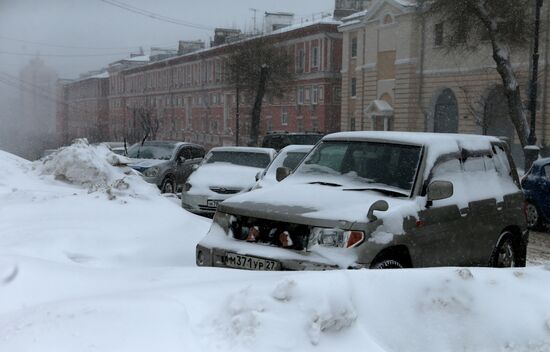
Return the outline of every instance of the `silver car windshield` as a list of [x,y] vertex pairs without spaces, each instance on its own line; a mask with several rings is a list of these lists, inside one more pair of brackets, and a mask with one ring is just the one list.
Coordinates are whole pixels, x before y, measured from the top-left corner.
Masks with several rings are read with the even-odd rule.
[[128,157],[136,159],[149,159],[170,160],[175,150],[175,145],[166,144],[164,145],[148,145],[146,144],[142,146],[140,144],[136,144],[131,147],[128,151]]
[[271,161],[270,155],[266,153],[244,152],[222,151],[214,151],[209,153],[205,159],[204,163],[208,164],[217,163],[229,163],[234,165],[254,167],[255,168],[266,168]]
[[298,176],[304,176],[319,183],[329,183],[333,185],[351,185],[355,187],[374,188],[378,186],[401,190],[409,194],[413,188],[421,155],[421,147],[416,146],[371,142],[327,141],[318,145],[315,149],[297,169],[294,174]]

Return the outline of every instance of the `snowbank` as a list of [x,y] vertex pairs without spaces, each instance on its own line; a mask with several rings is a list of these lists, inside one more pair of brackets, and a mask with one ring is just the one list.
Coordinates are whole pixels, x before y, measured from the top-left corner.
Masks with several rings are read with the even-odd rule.
[[[103,179],[107,186],[121,177],[131,177],[109,163],[105,164],[99,151],[81,146],[71,146],[79,152],[69,150],[52,158],[50,173],[44,172],[43,166],[0,152],[0,278],[0,352],[144,351],[317,351],[420,351],[424,352],[461,351],[550,351],[550,266],[508,270],[451,268],[395,271],[351,271],[292,273],[266,273],[194,267],[195,246],[208,230],[209,222],[186,212],[171,200],[149,191],[144,181],[136,176],[134,192],[144,190],[146,197],[124,193],[112,200],[105,192],[89,192],[90,186]],[[83,163],[79,156],[88,155],[98,173],[96,179],[81,175],[73,168]],[[76,155],[75,164],[60,162]],[[66,176],[63,181],[54,180],[57,172]]]
[[[15,254],[65,263],[92,266],[166,266],[193,265],[195,261],[194,245],[202,238],[211,223],[185,211],[171,200],[161,196],[157,188],[143,181],[141,177],[123,165],[124,160],[112,153],[102,146],[89,146],[85,141],[80,141],[55,153],[44,160],[32,163],[0,151],[0,163],[4,171],[0,176],[0,255]],[[3,274],[0,268],[0,282]]]
[[86,187],[91,191],[105,191],[114,199],[116,194],[126,194],[136,196],[154,195],[159,190],[141,181],[138,173],[126,165],[130,163],[129,158],[113,153],[105,145],[90,145],[86,139],[76,139],[71,146],[59,149],[42,160],[35,162],[34,167],[41,175],[51,175],[57,180],[64,181],[72,184]]
[[108,271],[78,267],[71,268],[29,259],[9,258],[18,264],[20,275],[8,285],[0,289],[0,351],[77,351],[88,350],[124,352],[157,351],[397,351],[425,352],[460,351],[550,351],[550,271],[539,267],[522,270],[461,269],[456,268],[406,271],[347,271],[316,273],[255,273],[209,269],[182,268],[178,269],[117,269]]

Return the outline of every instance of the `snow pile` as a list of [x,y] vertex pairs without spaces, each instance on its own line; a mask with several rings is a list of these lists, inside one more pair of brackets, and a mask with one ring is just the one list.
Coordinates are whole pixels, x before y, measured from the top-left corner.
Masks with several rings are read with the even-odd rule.
[[36,170],[43,175],[52,175],[55,179],[77,185],[86,187],[91,191],[105,191],[114,199],[116,195],[130,194],[134,196],[139,195],[151,195],[155,189],[142,182],[136,171],[126,165],[131,161],[123,156],[113,153],[105,145],[90,145],[86,139],[76,139],[72,145],[58,150],[44,159],[35,163]]
[[[111,153],[103,146],[90,146],[82,141],[62,150],[43,161],[33,163],[0,151],[0,161],[3,171],[0,175],[0,256],[12,254],[44,259],[62,263],[104,267],[113,266],[160,266],[193,265],[195,261],[195,245],[206,233],[211,222],[184,211],[180,205],[160,195],[156,187],[147,183],[139,176],[132,173],[127,174],[126,166],[112,166],[124,160]],[[0,281],[9,276],[11,268],[0,268]]]

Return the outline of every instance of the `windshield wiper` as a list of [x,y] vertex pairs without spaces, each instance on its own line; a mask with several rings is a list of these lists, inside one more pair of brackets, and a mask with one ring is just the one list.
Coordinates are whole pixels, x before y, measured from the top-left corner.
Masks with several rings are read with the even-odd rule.
[[318,181],[316,182],[311,182],[308,184],[314,184],[326,186],[335,187],[341,187],[342,185],[334,183]]
[[383,188],[371,187],[368,188],[358,188],[344,189],[344,191],[356,191],[360,192],[365,191],[374,191],[382,193],[391,196],[397,196],[401,197],[405,196],[407,197],[410,195],[404,192],[396,191]]

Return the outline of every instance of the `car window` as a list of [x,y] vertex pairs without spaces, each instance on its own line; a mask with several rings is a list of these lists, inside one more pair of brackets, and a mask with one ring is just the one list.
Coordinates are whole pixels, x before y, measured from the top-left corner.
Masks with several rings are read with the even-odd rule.
[[209,164],[216,163],[227,163],[235,165],[252,167],[259,168],[263,169],[267,167],[271,161],[270,155],[266,153],[247,152],[227,151],[213,151],[208,154],[203,163]]
[[544,176],[549,179],[550,179],[550,164],[548,164],[544,166]]
[[128,157],[138,159],[151,159],[170,160],[175,152],[175,145],[150,145],[146,144],[142,146],[140,144],[136,144],[128,150]]
[[192,159],[191,148],[189,147],[184,147],[178,154],[178,159],[182,157],[184,158],[182,159],[188,160]]
[[500,176],[511,176],[511,168],[509,160],[506,152],[503,147],[498,145],[494,145],[493,148],[494,155],[493,162],[497,171]]
[[334,142],[322,142],[298,168],[294,174],[311,177],[315,176],[321,180],[325,177],[340,178],[337,182],[351,182],[361,186],[370,185],[384,185],[410,192],[413,187],[421,153],[421,147],[386,143],[370,142]]
[[192,150],[192,158],[204,158],[205,152],[203,149],[197,147],[193,147]]

